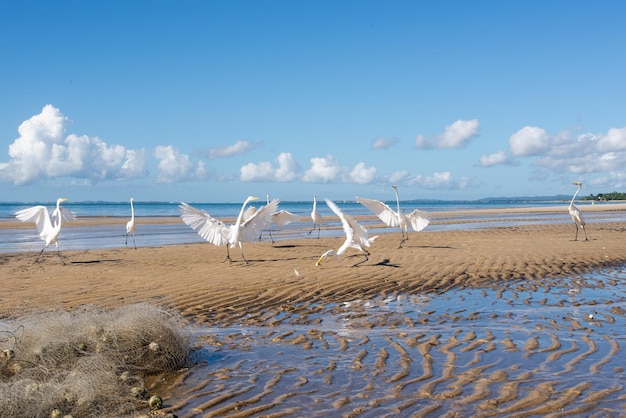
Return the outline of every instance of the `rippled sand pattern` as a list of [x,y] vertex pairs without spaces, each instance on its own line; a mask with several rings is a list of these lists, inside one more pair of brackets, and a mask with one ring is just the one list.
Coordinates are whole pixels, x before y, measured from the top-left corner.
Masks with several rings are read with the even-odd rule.
[[167,408],[181,416],[361,416],[368,417],[391,416],[623,416],[626,412],[626,395],[624,373],[626,358],[623,353],[626,305],[626,272],[609,270],[604,273],[548,283],[543,289],[519,284],[496,290],[476,290],[450,291],[442,295],[390,295],[370,301],[356,300],[330,305],[304,305],[288,313],[277,308],[258,316],[242,318],[242,324],[198,330],[198,339],[203,345],[201,366],[180,375],[169,396],[176,401]]
[[390,416],[626,416],[625,357],[626,303],[626,227],[620,222],[591,224],[588,242],[573,240],[573,225],[556,224],[414,233],[402,249],[398,249],[400,233],[384,233],[376,241],[368,261],[353,268],[363,257],[352,252],[316,267],[315,261],[325,250],[341,246],[342,238],[304,238],[246,244],[245,249],[250,265],[244,263],[238,250],[231,251],[234,263],[223,262],[226,250],[205,243],[151,248],[80,251],[45,252],[38,264],[32,264],[36,253],[19,253],[0,256],[0,318],[10,318],[30,310],[60,307],[70,310],[88,304],[111,307],[139,302],[159,303],[178,310],[197,327],[198,366],[158,380],[150,391],[162,394],[167,410],[181,417],[212,416],[296,417],[309,416],[371,417]]

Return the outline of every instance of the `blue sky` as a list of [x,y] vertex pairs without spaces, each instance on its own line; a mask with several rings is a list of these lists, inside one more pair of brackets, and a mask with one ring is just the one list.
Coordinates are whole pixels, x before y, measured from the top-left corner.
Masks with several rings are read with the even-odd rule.
[[583,194],[626,190],[626,2],[620,1],[244,1],[0,1],[0,184],[2,201],[51,201],[62,195],[74,201],[93,200],[124,201],[132,195],[137,200],[240,202],[251,194],[290,200],[311,200],[313,196],[350,200],[357,196],[393,200],[392,184],[398,184],[401,199],[477,199],[490,196],[573,194],[572,180],[584,181]]

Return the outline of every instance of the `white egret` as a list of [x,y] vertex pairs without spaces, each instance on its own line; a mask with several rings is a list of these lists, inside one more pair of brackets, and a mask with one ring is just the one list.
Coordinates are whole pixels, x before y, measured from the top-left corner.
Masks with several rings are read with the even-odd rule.
[[182,221],[196,231],[202,238],[215,245],[226,245],[227,251],[227,256],[225,260],[232,261],[229,254],[229,247],[234,248],[236,245],[240,247],[242,256],[248,265],[248,261],[244,256],[242,243],[253,241],[257,239],[263,227],[268,223],[272,216],[276,211],[279,201],[276,199],[272,200],[269,204],[257,210],[251,215],[249,219],[244,219],[244,211],[249,202],[259,200],[258,197],[249,196],[244,202],[237,218],[234,224],[230,226],[215,218],[214,218],[205,211],[197,209],[183,202],[179,205]]
[[317,202],[316,195],[314,195],[313,204],[313,208],[311,214],[311,218],[313,222],[313,226],[312,230],[307,234],[311,234],[316,228],[317,226],[318,232],[318,238],[319,240],[321,230],[321,226],[324,222],[324,220],[322,216],[318,213],[317,208]]
[[57,249],[57,253],[60,257],[58,242],[58,238],[62,224],[62,220],[71,221],[75,219],[74,215],[71,211],[60,206],[61,203],[68,200],[67,198],[59,198],[56,203],[56,207],[52,214],[52,217],[50,217],[48,210],[45,206],[36,206],[18,211],[15,215],[18,220],[28,222],[34,222],[39,233],[40,238],[45,242],[44,247],[39,254],[35,262],[36,263],[45,249],[51,244],[55,244]]
[[578,188],[571,201],[568,208],[568,211],[571,217],[575,224],[576,230],[575,240],[577,240],[578,230],[581,229],[584,231],[585,236],[585,240],[588,241],[585,226],[585,222],[583,218],[582,214],[580,210],[574,203],[576,197],[580,191],[582,187],[582,183],[577,181],[571,184],[578,186]]
[[[267,225],[269,236],[273,245],[275,241],[273,239],[271,232],[271,224],[272,222],[278,226],[281,227],[290,223],[300,220],[300,216],[294,214],[288,211],[284,210],[280,210],[272,215],[271,220]],[[244,220],[248,219],[256,212],[256,208],[250,205],[244,214]],[[269,202],[270,204],[269,195],[266,195],[266,201],[269,206]],[[259,240],[261,240],[262,231],[259,236]]]
[[128,234],[132,234],[133,241],[134,247],[136,250],[135,235],[135,226],[134,205],[133,207],[134,198],[131,197],[130,199],[131,215],[131,219],[127,222],[126,227],[126,246],[128,245],[127,240],[128,242]]
[[328,255],[340,256],[349,248],[353,248],[362,252],[365,257],[365,259],[353,266],[357,266],[368,260],[369,252],[363,247],[370,247],[372,243],[377,237],[376,236],[369,238],[366,228],[359,224],[350,216],[342,212],[333,201],[326,199],[325,202],[329,207],[341,220],[346,239],[342,246],[336,251],[331,249],[322,254],[316,263],[318,267]]
[[402,237],[399,248],[401,248],[403,244],[408,238],[408,227],[410,224],[414,231],[418,232],[424,229],[430,222],[428,214],[417,209],[408,214],[403,214],[401,211],[398,191],[397,186],[390,186],[395,190],[397,205],[397,211],[395,211],[383,202],[379,201],[356,197],[356,201],[360,203],[377,215],[380,220],[390,227],[398,227],[401,229]]

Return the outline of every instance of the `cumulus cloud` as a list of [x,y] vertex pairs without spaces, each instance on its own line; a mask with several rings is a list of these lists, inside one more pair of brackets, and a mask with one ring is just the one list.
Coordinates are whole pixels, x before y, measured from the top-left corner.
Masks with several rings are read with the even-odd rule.
[[426,189],[455,189],[464,188],[469,185],[469,180],[464,177],[457,181],[455,180],[450,172],[435,172],[434,174],[429,176],[419,175],[409,178],[407,183],[410,185],[417,185]]
[[253,144],[248,141],[242,140],[238,140],[233,144],[228,146],[222,147],[212,147],[208,148],[200,154],[210,159],[223,158],[229,157],[237,155],[241,155],[249,152],[260,146],[260,143]]
[[71,121],[52,105],[45,105],[40,113],[23,122],[18,129],[19,136],[9,147],[9,162],[0,163],[0,178],[18,185],[26,185],[45,178],[70,177],[93,181],[112,179],[129,179],[145,175],[145,150],[130,150],[120,145],[108,145],[99,138],[65,133]]
[[311,164],[311,168],[305,171],[302,180],[309,183],[327,183],[333,181],[340,180],[345,173],[345,168],[341,167],[336,159],[331,155],[324,157],[315,157],[310,159]]
[[421,134],[416,137],[415,146],[420,149],[426,149],[437,148],[441,149],[450,148],[464,148],[470,140],[478,135],[480,126],[477,119],[473,119],[471,120],[458,120],[445,127],[444,132],[429,139],[425,136]]
[[512,135],[509,141],[512,154],[521,157],[536,157],[532,164],[547,170],[560,173],[567,172],[574,174],[609,172],[623,172],[626,165],[626,128],[611,128],[604,134],[581,133],[577,135],[573,132],[566,130],[551,137],[541,128],[527,126]]
[[505,151],[501,150],[495,153],[481,157],[479,163],[480,167],[489,167],[497,165],[516,165],[515,161],[508,156]]
[[262,162],[258,164],[252,163],[248,163],[240,168],[240,177],[241,181],[249,182],[256,181],[261,182],[272,181],[287,182],[295,180],[298,176],[300,168],[290,152],[282,152],[276,159],[277,164],[276,168],[271,162]]
[[376,167],[367,167],[364,162],[357,163],[352,170],[340,165],[336,158],[331,155],[324,157],[315,157],[310,159],[311,167],[305,171],[302,177],[302,181],[309,183],[322,183],[339,182],[348,183],[367,184],[373,182],[375,178],[376,171]]
[[374,180],[376,172],[376,167],[366,167],[365,163],[359,162],[352,170],[349,175],[352,182],[359,184],[369,184]]
[[372,144],[371,148],[377,150],[375,149],[380,149],[384,150],[389,148],[399,142],[399,139],[394,137],[395,138],[388,139],[381,136],[375,139]]
[[540,155],[546,152],[550,146],[550,142],[548,134],[544,129],[536,127],[527,126],[514,133],[509,139],[509,146],[512,154],[516,156],[527,156]]
[[160,183],[172,183],[186,181],[208,179],[208,172],[203,162],[200,161],[195,164],[191,161],[188,155],[181,153],[169,144],[168,146],[157,146],[154,150],[153,155],[158,161],[158,172],[156,181]]
[[622,151],[626,150],[626,127],[621,128],[613,128],[609,129],[606,135],[601,136],[598,140],[597,144],[597,148],[599,152],[613,151]]

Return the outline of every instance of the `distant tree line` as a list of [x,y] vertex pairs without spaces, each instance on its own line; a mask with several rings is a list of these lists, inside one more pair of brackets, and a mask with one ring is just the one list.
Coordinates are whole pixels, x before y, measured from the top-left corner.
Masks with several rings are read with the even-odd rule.
[[594,197],[593,193],[588,196],[582,197],[582,200],[605,201],[622,200],[626,200],[626,193],[620,192],[615,192],[615,191],[611,193],[600,193]]

